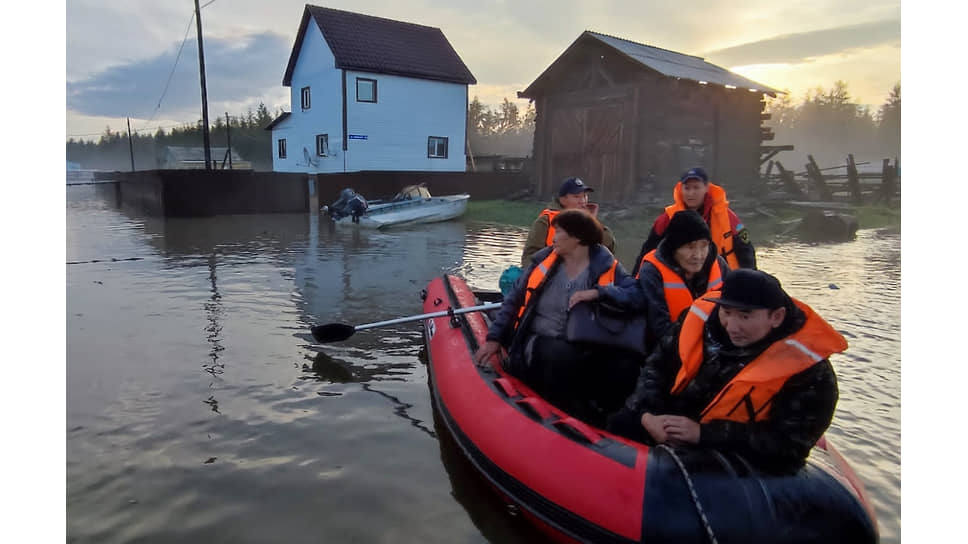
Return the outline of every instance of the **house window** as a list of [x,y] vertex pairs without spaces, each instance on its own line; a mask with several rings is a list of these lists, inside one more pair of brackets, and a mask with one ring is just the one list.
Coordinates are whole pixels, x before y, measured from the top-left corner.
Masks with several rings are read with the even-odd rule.
[[357,78],[357,102],[369,102],[373,103],[377,102],[377,81],[373,79]]
[[324,157],[328,155],[328,134],[321,134],[316,136],[316,155]]
[[286,150],[286,139],[278,139],[278,156],[280,159],[284,159],[287,157]]
[[310,87],[306,86],[301,89],[301,106],[302,110],[306,110],[310,109],[311,103],[311,98]]
[[436,137],[432,136],[428,138],[428,158],[448,158],[448,137]]

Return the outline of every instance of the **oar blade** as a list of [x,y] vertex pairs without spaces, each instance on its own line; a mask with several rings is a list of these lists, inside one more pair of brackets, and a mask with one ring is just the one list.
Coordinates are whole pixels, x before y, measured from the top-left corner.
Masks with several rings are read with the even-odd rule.
[[329,324],[319,325],[311,327],[311,332],[314,339],[320,343],[327,343],[345,340],[354,334],[355,330],[354,326],[342,323],[331,323]]

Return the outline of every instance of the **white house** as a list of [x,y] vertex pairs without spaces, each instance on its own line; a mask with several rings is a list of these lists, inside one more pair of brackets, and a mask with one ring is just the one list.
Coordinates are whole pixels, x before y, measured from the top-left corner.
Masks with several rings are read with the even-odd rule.
[[284,113],[265,128],[272,131],[273,171],[325,173],[371,170],[413,171],[464,171],[468,85],[477,82],[439,28],[431,27],[310,5],[306,5],[283,81],[291,91],[291,112]]

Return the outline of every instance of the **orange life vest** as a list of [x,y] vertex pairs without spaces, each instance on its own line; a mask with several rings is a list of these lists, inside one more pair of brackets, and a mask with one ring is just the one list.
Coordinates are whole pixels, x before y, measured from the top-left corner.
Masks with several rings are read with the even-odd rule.
[[[663,283],[664,295],[671,319],[675,321],[682,312],[693,304],[694,299],[683,278],[670,267],[660,261],[656,255],[656,250],[652,250],[644,256],[640,264],[637,279],[641,273],[643,265],[647,262],[652,263],[660,272]],[[707,285],[707,291],[719,291],[722,287],[722,278],[725,272],[721,268],[717,258],[710,270]]]
[[539,217],[544,216],[548,218],[549,227],[547,233],[545,242],[545,246],[551,246],[553,241],[554,235],[556,230],[552,224],[552,220],[562,211],[560,210],[544,209],[539,215]]
[[[794,304],[806,314],[806,322],[800,330],[774,343],[747,365],[726,385],[700,414],[700,422],[705,423],[714,420],[729,420],[744,423],[768,419],[772,399],[789,378],[836,353],[844,351],[848,347],[845,338],[805,304],[795,299]],[[701,296],[693,304],[682,325],[678,344],[679,354],[682,364],[671,391],[673,395],[679,394],[696,375],[703,361],[703,340],[706,321],[715,307],[715,303],[703,300]]]
[[[727,261],[731,269],[739,269],[739,264],[733,245],[733,235],[728,212],[729,205],[724,188],[709,182],[706,197],[711,200],[709,223],[712,238],[720,253]],[[666,207],[665,211],[670,220],[676,212],[687,210],[682,193],[682,181],[676,184],[674,191],[674,204]]]
[[[546,280],[551,269],[559,259],[558,251],[555,249],[540,263],[534,267],[528,278],[524,300],[519,309],[514,327],[516,329],[527,308],[532,301],[533,293],[541,287]],[[598,279],[598,285],[603,286],[614,284],[615,278],[615,273],[618,262],[613,256],[611,265],[606,271],[602,273]]]

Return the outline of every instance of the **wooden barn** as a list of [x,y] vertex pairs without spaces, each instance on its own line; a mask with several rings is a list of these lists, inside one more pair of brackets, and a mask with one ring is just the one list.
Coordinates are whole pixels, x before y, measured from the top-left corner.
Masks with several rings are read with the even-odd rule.
[[762,154],[770,150],[761,144],[774,137],[770,129],[760,125],[770,117],[764,113],[764,95],[775,96],[779,91],[755,82],[696,57],[585,30],[531,85],[517,95],[534,101],[537,115],[534,140],[536,190],[540,194],[551,194],[563,178],[577,174],[596,190],[596,199],[614,201],[642,196],[643,191],[653,191],[661,201],[671,197],[672,186],[682,172],[693,166],[705,166],[713,181],[724,185],[728,192],[741,193],[750,188],[758,175]]

